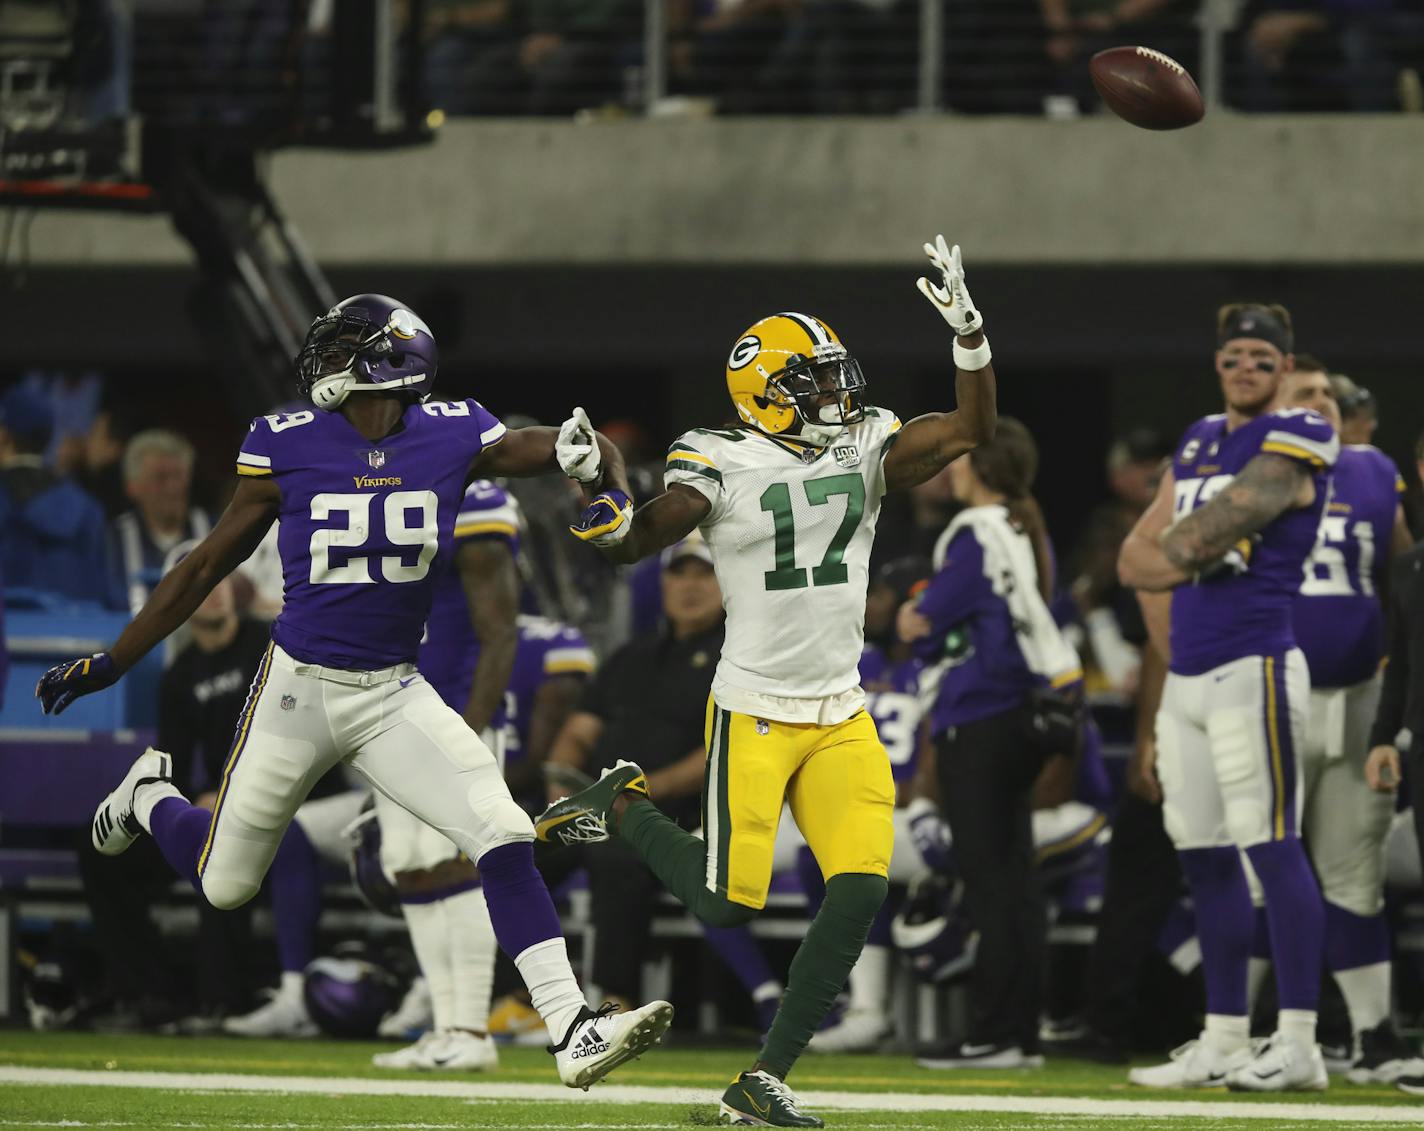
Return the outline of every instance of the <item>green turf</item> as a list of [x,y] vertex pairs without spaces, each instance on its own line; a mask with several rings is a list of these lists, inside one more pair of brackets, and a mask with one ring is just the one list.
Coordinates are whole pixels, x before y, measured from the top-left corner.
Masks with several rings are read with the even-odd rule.
[[[538,1049],[504,1049],[498,1073],[483,1075],[412,1074],[371,1068],[370,1055],[388,1044],[322,1041],[252,1041],[233,1038],[172,1038],[0,1030],[0,1064],[20,1067],[332,1077],[334,1093],[290,1094],[185,1091],[28,1083],[0,1085],[0,1127],[75,1126],[304,1129],[345,1127],[500,1128],[690,1127],[713,1120],[717,1096],[735,1071],[747,1064],[747,1047],[665,1047],[615,1073],[616,1084],[691,1087],[706,1095],[705,1105],[599,1102],[596,1090],[574,1103],[348,1095],[336,1093],[336,1078],[557,1083],[550,1056]],[[1275,1098],[1197,1092],[1188,1097],[1128,1088],[1123,1069],[1056,1059],[1040,1071],[962,1074],[921,1070],[906,1056],[849,1056],[804,1059],[789,1082],[802,1090],[941,1095],[961,1093],[1002,1096],[1273,1102]],[[911,1130],[922,1128],[1124,1128],[1283,1131],[1288,1128],[1329,1129],[1378,1125],[1261,1120],[928,1112],[827,1112],[830,1126]],[[1292,1103],[1400,1105],[1399,1115],[1408,1119],[1422,1114],[1417,1102],[1391,1089],[1337,1083],[1326,1095],[1282,1097]]]

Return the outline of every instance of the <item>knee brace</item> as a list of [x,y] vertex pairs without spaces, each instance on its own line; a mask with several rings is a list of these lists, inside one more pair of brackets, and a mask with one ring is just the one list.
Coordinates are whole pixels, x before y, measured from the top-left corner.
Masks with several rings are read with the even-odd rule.
[[[1206,726],[1212,758],[1223,800],[1225,824],[1234,844],[1244,847],[1269,840],[1272,836],[1269,800],[1274,792],[1274,783],[1266,780],[1269,770],[1260,736],[1261,721],[1248,712],[1233,709],[1214,712],[1208,716]],[[1292,800],[1282,797],[1280,804],[1293,804]]]

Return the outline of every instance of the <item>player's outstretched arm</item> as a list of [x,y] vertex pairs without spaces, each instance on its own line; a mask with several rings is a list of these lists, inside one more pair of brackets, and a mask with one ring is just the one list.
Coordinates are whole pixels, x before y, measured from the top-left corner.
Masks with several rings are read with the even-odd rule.
[[587,508],[578,525],[570,528],[575,537],[595,545],[613,561],[624,563],[633,562],[658,552],[688,536],[708,515],[711,505],[707,498],[691,487],[673,482],[666,491],[633,514],[626,494],[620,504],[609,492],[599,496]]
[[108,652],[56,665],[42,676],[35,691],[46,714],[60,714],[74,699],[111,685],[167,636],[184,623],[222,579],[253,553],[276,517],[280,502],[280,489],[271,479],[241,478],[226,510],[207,537],[160,581],[141,610]]
[[956,411],[922,415],[904,425],[884,461],[886,490],[906,488],[925,482],[957,458],[993,437],[997,422],[996,381],[989,348],[982,331],[983,320],[966,289],[959,245],[949,248],[942,235],[924,248],[941,277],[939,286],[922,277],[917,286],[955,331]]
[[1208,502],[1165,530],[1159,538],[1165,556],[1185,574],[1196,574],[1238,551],[1244,559],[1249,553],[1249,539],[1288,509],[1309,504],[1314,498],[1314,481],[1304,464],[1277,454],[1261,453],[1251,459],[1239,474]]
[[1171,526],[1174,504],[1175,486],[1174,475],[1169,467],[1163,474],[1152,502],[1139,518],[1120,548],[1118,560],[1118,577],[1124,586],[1150,592],[1168,590],[1190,579],[1190,574],[1180,569],[1169,560],[1161,546],[1161,535]]
[[[531,476],[561,469],[563,454],[560,450],[563,430],[545,426],[532,426],[527,428],[509,429],[498,443],[482,451],[471,464],[468,479],[508,476]],[[620,491],[627,495],[630,491],[622,454],[611,440],[590,428],[586,443],[596,447],[598,458],[589,461],[590,477],[577,476],[585,487],[595,491],[609,489]]]

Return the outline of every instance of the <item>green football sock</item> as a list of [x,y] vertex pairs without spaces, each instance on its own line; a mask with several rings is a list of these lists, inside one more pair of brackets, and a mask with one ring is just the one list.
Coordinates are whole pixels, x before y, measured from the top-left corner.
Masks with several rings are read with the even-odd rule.
[[640,798],[629,802],[617,827],[617,834],[634,848],[665,887],[701,921],[716,928],[743,925],[756,915],[756,909],[732,902],[706,886],[706,843],[682,829],[647,800]]
[[848,873],[832,876],[827,883],[825,899],[792,962],[785,994],[759,1058],[766,1069],[779,1078],[785,1078],[846,984],[849,973],[860,956],[874,918],[886,896],[888,884],[884,877],[868,874]]

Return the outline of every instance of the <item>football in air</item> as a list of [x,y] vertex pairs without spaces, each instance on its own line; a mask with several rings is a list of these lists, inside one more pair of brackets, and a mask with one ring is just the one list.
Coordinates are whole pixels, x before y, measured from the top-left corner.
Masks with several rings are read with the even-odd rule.
[[1123,46],[1100,51],[1091,58],[1089,65],[1092,82],[1102,99],[1113,112],[1132,125],[1151,130],[1171,130],[1187,127],[1201,120],[1204,114],[1203,100],[1195,81],[1179,63],[1161,52],[1142,46]]

